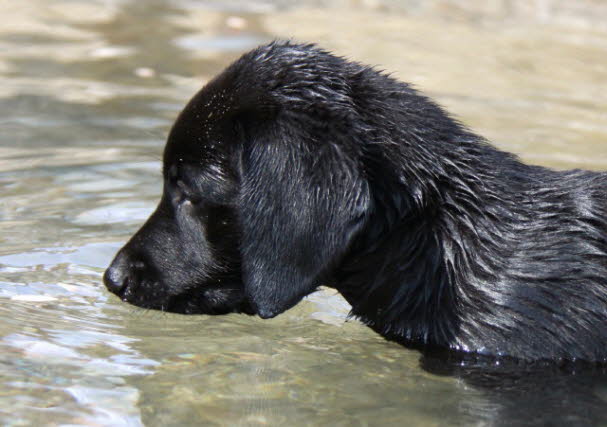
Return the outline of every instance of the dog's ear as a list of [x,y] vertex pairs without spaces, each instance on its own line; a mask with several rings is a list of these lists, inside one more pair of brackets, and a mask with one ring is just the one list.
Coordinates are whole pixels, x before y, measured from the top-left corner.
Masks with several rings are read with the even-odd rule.
[[340,259],[347,250],[352,239],[363,226],[368,214],[370,202],[369,188],[360,167],[352,155],[346,154],[339,138],[345,135],[330,136],[330,132],[323,132],[321,137],[304,130],[301,124],[281,119],[255,121],[245,133],[241,161],[241,192],[239,202],[239,216],[242,229],[241,244],[243,279],[246,293],[261,318],[273,317],[293,306],[322,283],[318,283]]

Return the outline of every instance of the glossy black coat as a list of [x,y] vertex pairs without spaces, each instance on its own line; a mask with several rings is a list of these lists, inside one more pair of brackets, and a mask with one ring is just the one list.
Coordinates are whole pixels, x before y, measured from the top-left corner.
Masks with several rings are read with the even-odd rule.
[[104,277],[107,287],[122,298],[139,306],[186,313],[243,312],[269,318],[287,310],[320,285],[333,286],[351,303],[352,314],[385,336],[413,346],[530,360],[553,359],[604,361],[607,356],[607,174],[582,170],[558,171],[524,164],[511,154],[500,151],[450,117],[442,108],[407,85],[361,64],[346,61],[314,46],[279,42],[257,48],[241,57],[193,97],[177,120],[169,136],[164,155],[164,192],[157,210],[119,253]]

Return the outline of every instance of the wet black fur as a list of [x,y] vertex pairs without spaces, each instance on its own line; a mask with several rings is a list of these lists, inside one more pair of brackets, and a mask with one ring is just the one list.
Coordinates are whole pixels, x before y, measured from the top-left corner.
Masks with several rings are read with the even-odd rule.
[[315,47],[281,42],[264,46],[247,53],[206,86],[186,106],[171,131],[164,154],[164,192],[157,210],[118,255],[104,277],[108,287],[127,301],[140,306],[187,313],[246,312],[268,318],[287,310],[320,285],[333,286],[351,303],[352,314],[388,338],[423,348],[439,348],[532,360],[553,359],[604,361],[607,357],[607,174],[581,170],[559,171],[523,164],[514,156],[499,150],[458,123],[433,102],[407,85],[361,64],[350,62]]

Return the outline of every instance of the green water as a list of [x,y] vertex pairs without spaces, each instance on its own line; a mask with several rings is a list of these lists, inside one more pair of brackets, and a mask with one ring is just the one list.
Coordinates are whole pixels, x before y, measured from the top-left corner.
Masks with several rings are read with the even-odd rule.
[[4,425],[295,425],[365,426],[370,425],[583,425],[607,421],[607,381],[600,376],[577,375],[553,377],[473,375],[449,372],[420,360],[418,352],[389,343],[355,321],[345,321],[349,306],[337,295],[324,290],[278,318],[264,321],[246,316],[185,316],[141,310],[123,303],[103,288],[100,277],[113,255],[152,210],[160,194],[160,158],[166,134],[181,107],[200,86],[245,50],[276,37],[315,41],[343,55],[387,69],[432,95],[473,129],[528,161],[560,168],[607,169],[607,9],[601,1],[514,1],[491,2],[425,1],[264,1],[6,0],[0,2],[0,421]]

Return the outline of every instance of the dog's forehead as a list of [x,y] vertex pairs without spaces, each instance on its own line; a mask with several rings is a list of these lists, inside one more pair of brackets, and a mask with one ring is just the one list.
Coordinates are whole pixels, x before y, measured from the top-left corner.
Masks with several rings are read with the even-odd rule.
[[163,161],[165,166],[185,161],[190,163],[209,164],[216,165],[223,162],[230,151],[230,146],[234,143],[230,114],[233,109],[233,99],[227,88],[220,86],[213,81],[194,96],[179,115],[170,132],[165,149]]

